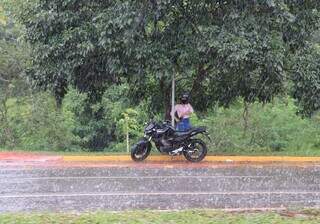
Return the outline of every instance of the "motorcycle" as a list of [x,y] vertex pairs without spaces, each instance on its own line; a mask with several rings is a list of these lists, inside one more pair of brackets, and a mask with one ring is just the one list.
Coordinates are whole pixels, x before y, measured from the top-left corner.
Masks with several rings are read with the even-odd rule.
[[194,138],[200,134],[204,135],[211,141],[210,137],[207,132],[205,127],[194,127],[187,131],[176,131],[174,127],[173,128],[168,120],[162,124],[152,121],[144,128],[144,137],[136,144],[131,148],[131,159],[137,162],[145,160],[150,154],[153,142],[160,153],[172,156],[177,156],[183,154],[186,159],[191,162],[198,162],[202,161],[205,157],[207,153],[207,147],[205,142],[198,138]]

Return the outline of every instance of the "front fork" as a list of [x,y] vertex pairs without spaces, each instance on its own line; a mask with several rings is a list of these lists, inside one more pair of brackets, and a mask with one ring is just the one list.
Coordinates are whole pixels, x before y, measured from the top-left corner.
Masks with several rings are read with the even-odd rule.
[[144,137],[145,140],[149,142],[151,142],[152,138],[152,136],[149,136],[145,134]]

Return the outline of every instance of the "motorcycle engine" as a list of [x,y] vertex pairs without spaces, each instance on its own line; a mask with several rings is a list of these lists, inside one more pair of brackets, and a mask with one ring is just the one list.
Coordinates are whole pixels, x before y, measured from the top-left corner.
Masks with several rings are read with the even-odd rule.
[[163,137],[160,141],[164,148],[165,147],[168,148],[166,147],[171,147],[171,145],[169,141],[164,138]]
[[168,127],[163,130],[165,130],[164,133],[160,134],[157,139],[158,139],[156,143],[157,148],[160,149],[161,152],[168,153],[174,150],[173,140],[175,140],[172,137],[172,132],[174,132],[175,131],[171,128],[168,128]]
[[171,139],[165,138],[167,137],[162,137],[160,141],[161,143],[160,149],[162,152],[166,152],[167,153],[173,150],[174,150],[174,146],[170,140]]

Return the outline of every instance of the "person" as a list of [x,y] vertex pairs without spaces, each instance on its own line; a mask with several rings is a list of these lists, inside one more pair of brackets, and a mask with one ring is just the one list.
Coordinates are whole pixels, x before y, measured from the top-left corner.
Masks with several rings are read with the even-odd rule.
[[191,128],[190,119],[191,114],[195,111],[194,110],[189,101],[190,99],[189,94],[187,93],[183,93],[180,97],[180,103],[174,106],[174,113],[173,115],[176,121],[176,129],[179,131],[186,131],[190,129]]

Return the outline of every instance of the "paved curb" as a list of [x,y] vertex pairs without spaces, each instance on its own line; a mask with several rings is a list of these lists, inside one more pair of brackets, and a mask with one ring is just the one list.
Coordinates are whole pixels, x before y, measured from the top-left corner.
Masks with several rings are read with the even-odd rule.
[[[27,153],[18,153],[14,152],[6,153],[0,153],[0,161],[33,161],[37,162],[42,161],[53,161],[76,162],[107,162],[111,163],[118,162],[132,163],[130,155],[105,155],[107,156],[99,155],[63,155],[57,156],[41,154]],[[290,162],[295,163],[320,163],[320,157],[308,157],[286,156],[215,156],[209,155],[205,158],[204,162],[211,163],[217,162],[230,163],[234,162],[239,163],[271,163],[275,162],[282,163]],[[160,155],[152,155],[147,158],[147,162],[184,162],[187,160],[182,156],[175,156],[175,157]]]
[[[282,156],[207,156],[204,161],[207,162],[259,162],[263,163],[268,162],[268,163],[273,162],[293,162],[297,163],[310,162],[320,162],[320,157],[304,157]],[[132,162],[130,155],[119,155],[115,156],[62,156],[63,161],[68,162]],[[151,156],[147,158],[147,162],[162,162],[181,161],[185,161],[185,157],[181,156],[172,157],[168,156]]]
[[26,153],[14,152],[0,152],[0,161],[6,161],[25,162],[54,162],[63,160],[63,157],[58,155],[58,156],[51,155],[39,154],[24,152]]

